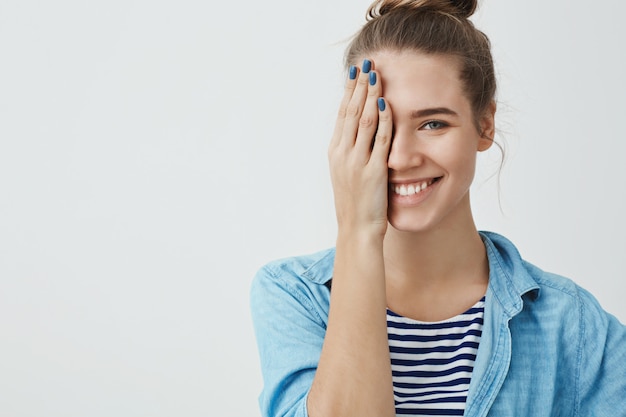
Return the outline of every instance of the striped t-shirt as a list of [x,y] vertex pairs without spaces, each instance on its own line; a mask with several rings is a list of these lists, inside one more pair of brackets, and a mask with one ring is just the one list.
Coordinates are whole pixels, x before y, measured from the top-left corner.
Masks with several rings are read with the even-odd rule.
[[470,380],[482,331],[485,297],[464,313],[450,319],[439,322],[422,322],[401,316],[387,309],[388,338],[391,357],[396,414],[400,416],[463,416]]

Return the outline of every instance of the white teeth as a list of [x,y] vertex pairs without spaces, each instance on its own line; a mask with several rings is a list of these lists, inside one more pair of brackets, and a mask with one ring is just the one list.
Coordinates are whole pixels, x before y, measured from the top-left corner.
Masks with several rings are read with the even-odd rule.
[[402,196],[408,196],[413,195],[422,191],[428,187],[434,181],[423,181],[420,183],[405,185],[407,184],[397,185],[394,188],[394,192]]

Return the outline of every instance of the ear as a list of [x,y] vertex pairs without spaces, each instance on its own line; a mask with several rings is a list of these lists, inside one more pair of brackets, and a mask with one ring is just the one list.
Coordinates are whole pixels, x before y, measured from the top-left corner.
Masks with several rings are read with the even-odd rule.
[[484,112],[479,121],[480,134],[480,138],[478,144],[478,151],[482,152],[490,148],[493,143],[495,135],[495,119],[496,105],[495,101],[491,101],[487,108]]

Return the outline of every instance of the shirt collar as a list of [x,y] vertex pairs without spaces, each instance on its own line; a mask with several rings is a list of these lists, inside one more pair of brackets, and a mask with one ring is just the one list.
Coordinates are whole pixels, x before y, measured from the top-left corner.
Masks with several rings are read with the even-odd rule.
[[303,265],[304,269],[302,276],[318,284],[325,284],[332,279],[335,255],[335,249],[331,248],[317,253],[310,256],[307,262]]
[[489,288],[502,306],[505,312],[510,316],[514,316],[522,310],[524,296],[535,300],[539,295],[539,285],[529,272],[516,247],[507,238],[492,232],[480,232],[482,238],[486,248],[490,269]]
[[[539,296],[539,286],[528,271],[518,251],[511,241],[500,235],[492,232],[481,231],[480,233],[486,248],[490,268],[489,287],[507,313],[512,316],[521,311],[524,295],[534,299]],[[303,269],[302,276],[317,284],[325,284],[332,279],[335,255],[335,248],[330,248],[309,256],[301,265]]]

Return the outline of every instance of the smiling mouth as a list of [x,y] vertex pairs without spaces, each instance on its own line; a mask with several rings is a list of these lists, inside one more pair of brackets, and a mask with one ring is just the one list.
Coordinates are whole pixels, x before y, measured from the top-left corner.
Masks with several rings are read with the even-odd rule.
[[395,194],[402,196],[411,196],[419,193],[423,191],[430,186],[439,181],[443,177],[438,177],[428,180],[420,181],[415,183],[403,184],[395,184],[397,185],[390,184],[390,187]]

